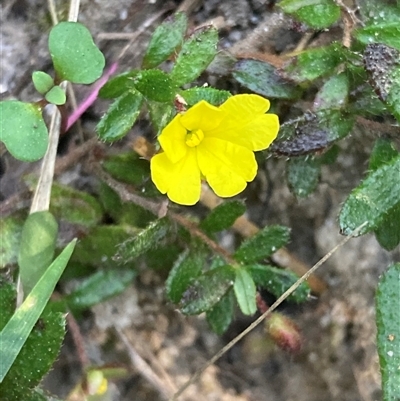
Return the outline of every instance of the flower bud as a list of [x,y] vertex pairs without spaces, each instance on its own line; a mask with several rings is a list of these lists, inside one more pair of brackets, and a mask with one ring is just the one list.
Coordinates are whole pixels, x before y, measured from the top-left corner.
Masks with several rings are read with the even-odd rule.
[[295,353],[299,351],[301,347],[302,340],[299,327],[289,318],[283,315],[278,312],[273,312],[267,320],[265,324],[266,330],[271,337],[278,346],[283,350]]

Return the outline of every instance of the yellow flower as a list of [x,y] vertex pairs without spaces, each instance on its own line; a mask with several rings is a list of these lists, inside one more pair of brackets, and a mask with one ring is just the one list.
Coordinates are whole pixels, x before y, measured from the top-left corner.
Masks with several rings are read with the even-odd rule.
[[273,114],[265,114],[270,104],[268,100],[260,96],[244,94],[231,97],[218,108],[203,100],[198,103],[183,114],[177,114],[173,119],[164,129],[158,138],[163,151],[151,158],[151,175],[153,181],[160,192],[167,195],[172,201],[184,205],[193,205],[200,199],[201,179],[205,179],[217,195],[221,197],[230,197],[236,195],[244,190],[248,182],[254,180],[257,170],[257,163],[253,152],[266,149],[276,137],[279,129],[279,121],[277,116]]

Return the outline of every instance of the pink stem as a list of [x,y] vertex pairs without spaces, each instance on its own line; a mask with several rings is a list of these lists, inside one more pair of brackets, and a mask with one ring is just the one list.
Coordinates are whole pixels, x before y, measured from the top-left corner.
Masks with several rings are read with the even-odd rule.
[[118,63],[114,61],[110,66],[105,72],[101,78],[94,84],[92,90],[85,100],[77,107],[68,118],[67,122],[66,131],[70,130],[69,129],[82,115],[94,102],[97,99],[99,91],[110,78],[114,74],[118,67]]

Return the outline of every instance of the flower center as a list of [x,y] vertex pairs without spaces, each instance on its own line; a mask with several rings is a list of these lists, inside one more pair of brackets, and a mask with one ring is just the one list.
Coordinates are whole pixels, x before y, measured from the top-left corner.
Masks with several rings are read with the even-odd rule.
[[202,141],[204,138],[204,134],[202,130],[200,129],[195,129],[197,130],[189,131],[187,132],[185,140],[186,145],[190,147],[195,147],[199,145]]

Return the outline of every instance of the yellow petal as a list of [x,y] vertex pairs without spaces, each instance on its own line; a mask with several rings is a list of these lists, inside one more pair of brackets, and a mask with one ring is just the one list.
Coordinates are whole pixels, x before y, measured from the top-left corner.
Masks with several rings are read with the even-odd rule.
[[276,137],[279,129],[279,121],[277,116],[273,114],[263,114],[269,109],[269,101],[257,95],[236,95],[228,99],[220,108],[224,110],[228,113],[217,128],[207,132],[207,136],[226,140],[248,148],[254,151],[266,149]]
[[197,162],[195,149],[189,149],[185,157],[175,164],[171,162],[164,152],[154,156],[151,160],[151,176],[154,183],[161,193],[165,194],[173,201],[179,204],[186,205],[193,205],[200,199],[201,182],[200,171]]
[[197,158],[201,173],[202,173],[211,187],[218,196],[225,197],[233,196],[241,192],[245,189],[247,182],[253,180],[257,171],[257,164],[253,152],[246,148],[232,143],[215,138],[205,138],[199,147],[197,147]]
[[220,123],[226,115],[226,112],[214,106],[203,100],[189,109],[183,116],[182,114],[181,122],[184,127],[189,131],[200,129],[205,132],[206,131],[216,128]]
[[162,148],[172,163],[175,163],[184,158],[187,152],[187,146],[185,142],[185,139],[187,131],[180,121],[182,116],[178,113],[173,119],[163,130],[158,139]]

